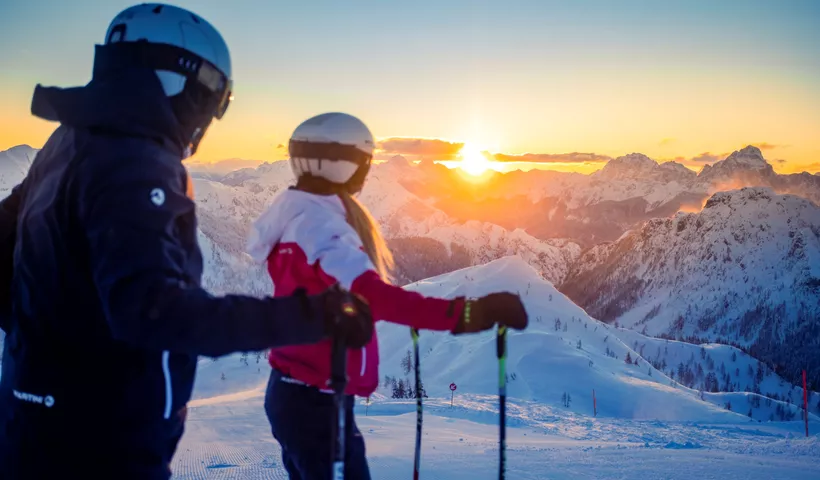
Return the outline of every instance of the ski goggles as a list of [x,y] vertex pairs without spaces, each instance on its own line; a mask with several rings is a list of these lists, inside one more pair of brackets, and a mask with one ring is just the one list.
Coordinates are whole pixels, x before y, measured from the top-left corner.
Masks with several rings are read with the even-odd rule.
[[186,82],[184,90],[194,90],[196,98],[204,100],[203,108],[212,113],[215,118],[222,119],[233,98],[233,82],[219,69],[214,64],[200,56],[185,49],[174,45],[139,41],[137,42],[116,42],[97,46],[94,67],[96,71],[128,66],[173,72],[184,76],[191,81]]
[[303,158],[327,160],[332,161],[341,160],[351,162],[360,166],[368,166],[372,159],[372,155],[361,150],[354,145],[342,144],[335,142],[314,142],[302,140],[291,139],[289,142],[289,155],[293,158]]

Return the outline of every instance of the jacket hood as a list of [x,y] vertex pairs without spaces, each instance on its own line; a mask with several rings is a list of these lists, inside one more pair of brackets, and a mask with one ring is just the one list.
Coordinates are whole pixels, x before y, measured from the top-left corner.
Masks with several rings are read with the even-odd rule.
[[32,99],[31,110],[32,114],[45,120],[59,122],[64,125],[81,128],[89,128],[131,136],[140,136],[154,139],[173,152],[182,156],[188,143],[184,138],[183,130],[174,113],[170,102],[153,70],[138,68],[124,68],[114,73],[94,78],[86,86],[67,88],[36,86]]

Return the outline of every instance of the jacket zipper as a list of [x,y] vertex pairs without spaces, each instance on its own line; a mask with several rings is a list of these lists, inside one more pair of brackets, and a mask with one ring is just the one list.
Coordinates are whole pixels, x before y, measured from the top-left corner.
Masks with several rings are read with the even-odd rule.
[[162,351],[162,367],[165,385],[165,402],[164,419],[169,419],[171,414],[173,396],[172,389],[171,376],[168,361],[169,363],[169,351]]

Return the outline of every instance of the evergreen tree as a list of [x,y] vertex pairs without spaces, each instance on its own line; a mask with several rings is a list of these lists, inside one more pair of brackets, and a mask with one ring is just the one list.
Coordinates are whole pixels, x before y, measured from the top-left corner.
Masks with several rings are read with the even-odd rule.
[[409,374],[409,373],[413,367],[411,352],[410,350],[407,350],[406,354],[402,359],[401,364],[403,371],[405,375]]
[[399,382],[398,382],[394,379],[393,378],[392,385],[392,392],[391,397],[396,399],[398,398],[402,398],[403,394],[399,387]]
[[625,363],[630,364],[632,364],[632,360],[629,352],[628,351],[625,359]]
[[395,394],[394,398],[398,398],[401,399],[406,398],[407,389],[405,384],[404,379],[399,379],[398,381],[396,394]]

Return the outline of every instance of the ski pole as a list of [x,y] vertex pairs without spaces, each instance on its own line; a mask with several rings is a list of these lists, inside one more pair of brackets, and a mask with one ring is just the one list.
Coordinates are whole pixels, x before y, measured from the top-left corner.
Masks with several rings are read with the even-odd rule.
[[422,388],[420,375],[419,356],[419,344],[418,346],[419,333],[417,329],[411,327],[411,332],[414,349],[415,375],[415,391],[417,411],[416,437],[415,444],[414,467],[413,479],[418,480],[420,468],[420,454],[423,416],[422,415]]
[[507,355],[506,348],[506,326],[499,324],[497,335],[497,354],[499,366],[499,397],[500,407],[499,430],[500,461],[499,468],[499,480],[505,480],[506,454],[506,424],[505,420],[506,410],[506,359]]
[[[336,431],[334,442],[332,476],[332,480],[344,480],[345,438],[346,426],[345,390],[347,382],[346,372],[347,368],[347,349],[343,338],[337,335],[333,340],[333,344],[331,356],[331,387],[334,392],[334,399],[336,414],[335,425]],[[353,302],[349,300],[342,305],[342,312],[346,315],[355,315],[356,311]],[[340,317],[337,321],[342,321]]]

